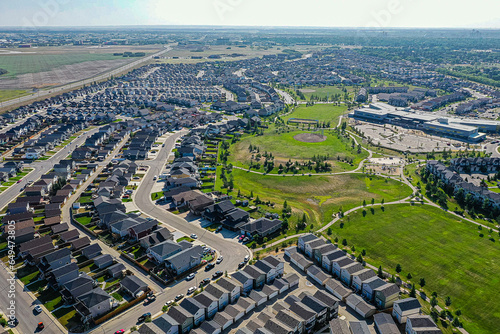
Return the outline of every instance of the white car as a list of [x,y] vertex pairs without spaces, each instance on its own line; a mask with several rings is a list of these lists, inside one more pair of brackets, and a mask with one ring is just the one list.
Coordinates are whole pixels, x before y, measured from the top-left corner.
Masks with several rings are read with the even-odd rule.
[[197,239],[197,235],[196,234],[192,234],[189,236],[193,239]]
[[191,280],[195,278],[195,274],[193,273],[192,273],[186,277],[187,282],[188,281]]
[[246,255],[244,259],[244,262],[248,262],[250,258],[249,259],[249,255]]
[[170,300],[166,302],[165,305],[165,306],[169,306],[173,304],[175,302],[172,300]]
[[217,258],[216,263],[219,264],[223,261],[223,257],[221,256]]
[[196,291],[196,287],[192,286],[194,287],[190,287],[187,292],[187,294],[191,294],[195,292]]
[[34,308],[35,312],[37,313],[41,313],[42,311],[42,309],[40,305],[36,305]]

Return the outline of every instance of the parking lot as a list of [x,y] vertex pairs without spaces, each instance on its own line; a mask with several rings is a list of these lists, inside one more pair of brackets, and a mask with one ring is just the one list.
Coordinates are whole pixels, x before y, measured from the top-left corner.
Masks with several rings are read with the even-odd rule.
[[[371,139],[374,145],[378,145],[400,151],[409,151],[413,153],[437,151],[450,150],[466,150],[467,144],[463,142],[447,138],[430,135],[418,130],[404,128],[392,125],[383,125],[361,122],[357,121],[356,129],[364,133],[366,137]],[[481,149],[481,145],[477,144],[469,144],[470,149],[474,148]]]

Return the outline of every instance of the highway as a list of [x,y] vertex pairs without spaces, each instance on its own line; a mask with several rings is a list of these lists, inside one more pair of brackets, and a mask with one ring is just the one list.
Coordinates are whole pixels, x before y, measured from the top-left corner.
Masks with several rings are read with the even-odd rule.
[[224,239],[222,235],[207,231],[195,223],[191,223],[157,206],[152,202],[150,194],[154,182],[153,177],[162,170],[170,153],[174,147],[176,140],[187,131],[183,131],[172,135],[166,140],[165,145],[158,153],[156,159],[143,161],[138,163],[149,167],[148,171],[133,196],[136,206],[144,213],[172,228],[189,235],[193,233],[198,234],[198,240],[210,247],[217,250],[224,258],[222,262],[213,269],[207,272],[203,269],[198,271],[195,278],[191,281],[184,280],[175,282],[170,286],[158,292],[156,301],[148,305],[138,305],[117,316],[91,331],[91,333],[113,333],[121,328],[127,330],[136,325],[137,318],[146,312],[150,312],[153,316],[161,311],[163,305],[168,301],[173,300],[177,294],[186,294],[189,287],[194,286],[198,287],[201,280],[205,278],[211,278],[212,274],[218,270],[230,273],[237,270],[237,265],[248,255],[252,256],[251,250],[232,239]]

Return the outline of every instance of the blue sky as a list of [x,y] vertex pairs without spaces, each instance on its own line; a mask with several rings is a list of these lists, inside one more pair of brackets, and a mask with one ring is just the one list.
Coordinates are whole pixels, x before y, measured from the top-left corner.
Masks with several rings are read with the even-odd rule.
[[122,25],[233,25],[256,26],[312,26],[335,27],[457,27],[500,28],[500,0],[477,0],[473,1],[457,0],[279,0],[99,0],[0,0],[0,26],[91,26]]

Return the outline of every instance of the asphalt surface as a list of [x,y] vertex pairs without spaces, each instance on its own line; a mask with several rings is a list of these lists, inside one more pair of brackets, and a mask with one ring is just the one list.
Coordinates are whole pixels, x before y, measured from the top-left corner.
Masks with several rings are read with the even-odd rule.
[[137,320],[142,314],[149,312],[153,315],[159,315],[163,306],[168,301],[173,300],[177,294],[187,294],[187,289],[193,286],[198,287],[203,278],[211,278],[214,272],[219,270],[230,273],[237,270],[237,265],[243,260],[246,255],[252,255],[249,249],[232,239],[224,239],[221,234],[210,232],[202,228],[196,223],[191,223],[182,218],[171,213],[153,203],[150,195],[154,182],[153,177],[160,174],[163,169],[167,159],[174,146],[177,139],[188,132],[184,131],[172,135],[166,140],[165,145],[158,153],[156,159],[137,163],[150,167],[133,197],[136,205],[141,211],[174,229],[181,231],[187,235],[197,234],[199,241],[216,250],[223,256],[223,261],[213,269],[207,272],[203,268],[199,270],[192,281],[180,280],[161,290],[156,295],[156,301],[148,305],[140,304],[117,316],[91,331],[91,333],[113,333],[120,329],[128,330],[132,327],[138,325]]
[[[38,314],[33,312],[33,306],[39,302],[27,292],[23,292],[21,284],[16,280],[15,284],[16,290],[14,299],[16,304],[16,316],[20,323],[14,328],[21,333],[30,333],[35,331],[38,323],[42,321],[45,326],[44,333],[64,333],[58,325],[54,324],[55,319],[44,307],[42,313]],[[3,208],[15,198],[21,194],[22,187],[25,186],[28,180],[36,180],[53,168],[53,166],[70,154],[75,147],[82,144],[88,136],[99,130],[96,128],[87,132],[59,151],[49,159],[44,161],[37,161],[27,165],[34,170],[24,177],[20,183],[16,183],[0,194],[0,208]],[[1,263],[2,269],[0,269],[0,308],[5,314],[10,301],[7,291],[9,291],[9,283],[7,280],[10,276],[3,263]]]

